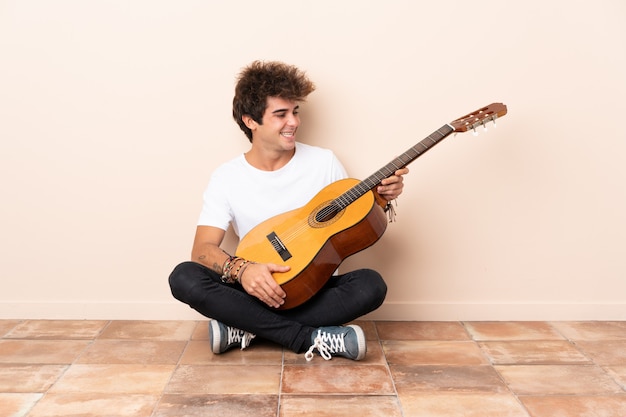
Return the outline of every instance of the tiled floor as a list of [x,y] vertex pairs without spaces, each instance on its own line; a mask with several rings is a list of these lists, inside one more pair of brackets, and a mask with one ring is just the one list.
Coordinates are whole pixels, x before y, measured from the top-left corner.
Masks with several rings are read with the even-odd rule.
[[387,417],[405,416],[534,417],[626,417],[626,322],[361,322],[368,339],[368,354],[365,360],[356,362],[340,358],[327,362],[318,356],[309,364],[302,356],[285,351],[276,345],[255,339],[246,351],[234,350],[218,356],[212,354],[208,346],[207,321],[63,321],[0,320],[0,416],[113,416],[117,417],[228,416],[290,417],[308,414],[316,416]]

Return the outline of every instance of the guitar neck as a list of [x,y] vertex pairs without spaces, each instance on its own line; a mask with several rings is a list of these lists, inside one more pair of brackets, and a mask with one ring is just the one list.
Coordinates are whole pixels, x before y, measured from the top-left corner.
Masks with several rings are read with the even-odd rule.
[[353,187],[334,200],[335,205],[342,209],[346,207],[366,193],[374,188],[384,179],[393,175],[395,171],[406,166],[422,155],[456,130],[448,124],[446,124],[440,128],[393,160],[370,176]]

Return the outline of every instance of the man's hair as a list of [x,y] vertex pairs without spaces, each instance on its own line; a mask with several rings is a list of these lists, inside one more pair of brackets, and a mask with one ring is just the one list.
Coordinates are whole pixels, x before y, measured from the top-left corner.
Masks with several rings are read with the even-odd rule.
[[258,123],[262,125],[262,118],[267,106],[267,97],[276,97],[297,101],[304,101],[309,94],[315,90],[315,86],[308,78],[305,73],[294,66],[280,62],[272,61],[265,62],[261,61],[255,61],[241,71],[237,79],[233,101],[233,117],[247,137],[252,143],[252,132],[245,124],[241,118],[246,114]]

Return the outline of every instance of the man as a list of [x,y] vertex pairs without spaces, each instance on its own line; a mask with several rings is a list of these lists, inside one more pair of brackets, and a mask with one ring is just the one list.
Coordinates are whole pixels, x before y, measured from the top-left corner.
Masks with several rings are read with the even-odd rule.
[[[258,224],[271,217],[303,206],[325,186],[347,176],[344,168],[331,151],[297,142],[297,131],[300,124],[299,105],[316,87],[299,68],[279,62],[255,62],[243,69],[239,76],[233,101],[233,117],[252,144],[249,151],[218,167],[213,174],[204,194],[203,205],[192,249],[192,260],[178,265],[170,276],[169,281],[173,296],[211,319],[209,323],[209,337],[213,352],[218,355],[237,345],[244,349],[255,336],[274,341],[295,352],[305,352],[309,361],[316,349],[325,360],[337,355],[360,361],[365,356],[366,344],[364,333],[358,325],[343,326],[382,305],[387,288],[381,276],[373,270],[363,269],[331,277],[324,287],[308,301],[295,308],[278,311],[286,295],[271,273],[288,271],[290,266],[270,263],[255,263],[255,259],[244,259],[232,256],[219,248],[230,224],[238,236],[243,237]],[[375,191],[387,201],[395,199],[403,191],[402,175],[409,172],[405,167],[381,182]]]

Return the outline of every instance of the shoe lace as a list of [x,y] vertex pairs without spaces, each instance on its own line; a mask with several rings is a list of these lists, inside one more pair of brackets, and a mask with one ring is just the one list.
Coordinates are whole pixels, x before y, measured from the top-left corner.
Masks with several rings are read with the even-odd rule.
[[227,345],[234,343],[241,342],[241,350],[243,350],[249,346],[251,341],[257,336],[253,334],[230,326],[228,326],[227,330],[228,336]]
[[316,349],[325,360],[330,360],[332,357],[332,353],[344,352],[346,351],[344,339],[345,333],[338,333],[340,334],[324,332],[318,329],[318,333],[314,340],[313,344],[305,354],[305,360],[310,361],[314,358],[313,351]]
[[249,346],[252,340],[253,339],[257,336],[256,335],[249,332],[244,331],[242,336],[241,345],[241,350],[243,350]]

